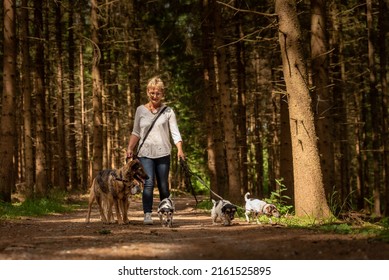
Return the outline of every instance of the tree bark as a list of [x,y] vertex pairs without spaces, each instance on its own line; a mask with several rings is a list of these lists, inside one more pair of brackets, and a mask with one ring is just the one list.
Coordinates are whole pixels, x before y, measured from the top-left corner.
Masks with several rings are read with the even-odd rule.
[[68,182],[67,161],[66,149],[65,126],[64,98],[63,73],[63,63],[62,59],[63,55],[62,40],[62,24],[61,19],[62,15],[60,3],[55,3],[56,25],[56,44],[57,48],[56,71],[56,99],[57,117],[56,130],[58,142],[57,147],[58,162],[56,176],[58,176],[58,183],[60,189],[66,191]]
[[91,23],[92,31],[93,53],[92,73],[93,93],[93,172],[92,176],[95,177],[99,171],[103,169],[103,117],[102,110],[103,112],[102,101],[102,90],[100,70],[99,66],[101,55],[99,44],[99,38],[98,33],[99,33],[98,10],[98,0],[91,0]]
[[78,178],[77,157],[76,137],[75,116],[75,94],[76,90],[75,88],[76,84],[75,77],[75,64],[76,48],[74,38],[74,5],[70,5],[69,16],[68,41],[68,53],[69,83],[69,103],[68,107],[69,123],[69,143],[70,165],[70,187],[74,190],[78,188],[78,184],[79,182]]
[[329,86],[328,65],[328,45],[326,23],[326,0],[311,0],[311,50],[312,64],[313,98],[313,108],[315,116],[318,141],[318,146],[321,163],[321,167],[323,174],[323,181],[326,193],[329,196],[334,189],[334,151],[333,146],[334,140],[333,129],[333,111],[334,105]]
[[11,0],[3,0],[4,16],[4,25],[3,29],[4,40],[3,44],[4,49],[3,64],[3,86],[2,101],[1,120],[0,143],[1,141],[0,150],[0,201],[11,202],[11,189],[15,186],[14,165],[13,161],[14,157],[14,152],[16,148],[16,126],[15,115],[16,77],[16,30],[15,17],[16,11],[15,2]]
[[21,37],[22,65],[22,81],[23,107],[23,118],[24,124],[23,128],[24,138],[24,145],[25,149],[24,153],[25,177],[25,190],[24,188],[26,198],[33,198],[35,180],[34,177],[34,167],[33,144],[33,138],[32,133],[33,129],[32,114],[32,96],[31,70],[30,46],[28,36],[29,38],[29,26],[28,28],[29,17],[28,0],[23,0],[22,3],[21,15],[22,19],[21,24]]
[[210,179],[210,188],[215,192],[222,196],[224,195],[225,188],[228,184],[226,166],[224,159],[224,149],[223,132],[221,126],[220,109],[220,98],[217,94],[215,63],[214,42],[215,42],[214,33],[214,27],[213,22],[215,5],[216,5],[214,0],[200,0],[202,8],[202,25],[203,45],[202,49],[203,63],[204,96],[205,104],[204,114],[205,118],[205,125],[207,133],[207,162]]
[[227,64],[228,64],[226,53],[226,48],[224,45],[222,23],[222,17],[220,11],[220,7],[216,5],[214,21],[215,20],[215,32],[218,73],[218,85],[221,104],[220,110],[221,114],[222,125],[224,133],[224,140],[226,155],[228,178],[228,192],[225,198],[231,200],[234,204],[242,201],[241,185],[239,159],[238,156],[236,134],[232,109],[231,93],[229,88],[229,76]]
[[311,104],[312,101],[309,93],[306,67],[302,49],[302,42],[301,31],[297,16],[296,5],[295,0],[276,0],[275,5],[275,9],[278,16],[279,26],[279,41],[280,43],[284,77],[286,84],[289,108],[294,172],[295,202],[296,215],[301,216],[309,216],[317,218],[325,218],[330,216],[329,208],[326,201],[321,167],[317,144],[317,136],[314,124],[314,119]]
[[34,0],[34,36],[38,39],[35,44],[35,70],[34,87],[36,99],[36,128],[35,151],[36,179],[36,184],[35,193],[37,197],[42,197],[47,194],[48,184],[47,159],[46,122],[45,78],[44,59],[44,52],[43,21],[42,8],[43,10],[42,0]]
[[378,84],[377,79],[377,75],[375,59],[376,53],[375,49],[376,41],[376,36],[373,18],[373,7],[372,0],[366,0],[367,8],[367,14],[366,12],[367,20],[368,44],[368,53],[369,77],[370,92],[369,93],[369,99],[371,107],[370,111],[371,117],[371,132],[373,156],[374,159],[372,163],[373,173],[373,178],[372,182],[374,206],[374,213],[377,217],[381,217],[381,196],[380,194],[381,190],[380,185],[381,187],[382,154],[380,150],[381,145],[380,140],[379,131],[382,131],[381,121],[383,118],[379,101],[379,93],[377,87]]
[[383,207],[385,216],[389,216],[389,118],[388,114],[389,102],[389,96],[387,76],[387,62],[386,39],[386,35],[388,31],[387,16],[389,8],[389,1],[379,0],[379,39],[380,75],[380,82],[382,90],[382,101],[383,123],[383,136],[383,148],[384,152],[383,157],[384,183],[385,187],[384,192],[385,193]]
[[339,196],[337,198],[333,197],[338,205],[341,205],[347,198],[350,188],[349,172],[350,168],[350,146],[346,140],[348,136],[347,120],[349,115],[347,98],[344,83],[346,80],[345,61],[343,53],[344,47],[344,42],[342,30],[342,23],[338,16],[339,12],[338,4],[335,0],[330,8],[330,12],[333,29],[331,33],[331,44],[330,49],[333,49],[330,65],[333,65],[331,76],[331,84],[333,84],[333,92],[334,104],[336,104],[334,123],[335,132],[334,151],[335,156],[334,159],[335,184],[336,188],[339,192]]
[[[235,51],[237,63],[236,69],[237,73],[237,134],[238,150],[241,168],[240,169],[241,187],[243,192],[246,193],[248,189],[248,180],[247,163],[248,161],[247,156],[248,152],[247,141],[247,131],[246,127],[247,123],[246,112],[246,82],[245,59],[246,52],[245,51],[245,45],[243,40],[239,40],[235,45]],[[243,32],[242,20],[239,13],[236,14],[235,34],[236,38],[243,38],[244,35]],[[238,7],[242,6],[241,0],[235,1],[235,6]]]

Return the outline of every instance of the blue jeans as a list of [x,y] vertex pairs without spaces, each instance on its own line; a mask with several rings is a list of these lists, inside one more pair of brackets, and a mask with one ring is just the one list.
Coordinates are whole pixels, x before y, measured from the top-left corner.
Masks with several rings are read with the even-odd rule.
[[156,180],[160,196],[160,201],[170,196],[169,188],[168,179],[170,167],[170,156],[166,156],[159,158],[153,159],[145,157],[140,157],[139,159],[144,167],[145,171],[149,177],[144,184],[144,188],[142,196],[143,208],[144,213],[152,212],[154,183]]

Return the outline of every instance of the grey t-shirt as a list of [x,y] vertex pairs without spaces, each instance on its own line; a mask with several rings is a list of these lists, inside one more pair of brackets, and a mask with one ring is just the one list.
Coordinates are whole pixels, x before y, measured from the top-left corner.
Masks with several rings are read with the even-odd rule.
[[[170,133],[175,145],[182,140],[178,127],[175,113],[169,106],[167,108],[157,120],[146,139],[138,154],[139,157],[157,158],[170,155],[172,147],[170,140]],[[144,137],[153,121],[158,115],[163,106],[160,107],[157,114],[151,113],[144,105],[140,105],[136,110],[132,134],[140,138],[139,143],[140,145],[143,141]]]

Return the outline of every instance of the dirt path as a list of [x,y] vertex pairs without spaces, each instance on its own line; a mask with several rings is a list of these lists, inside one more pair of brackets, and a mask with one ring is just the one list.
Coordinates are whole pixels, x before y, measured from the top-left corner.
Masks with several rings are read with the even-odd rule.
[[389,259],[389,244],[368,237],[347,235],[322,233],[311,230],[294,229],[281,226],[247,224],[243,220],[235,219],[232,227],[212,226],[210,215],[194,208],[195,203],[192,197],[176,197],[175,227],[171,229],[161,227],[154,215],[154,225],[150,226],[143,225],[143,215],[140,210],[142,205],[139,199],[131,199],[130,210],[130,225],[104,225],[99,221],[96,206],[93,210],[91,223],[85,224],[86,208],[68,214],[54,215],[37,218],[29,218],[12,221],[0,221],[0,259],[27,260],[37,259],[41,260],[58,259],[187,259],[273,259],[277,260],[290,259],[336,259],[340,260],[351,259]]

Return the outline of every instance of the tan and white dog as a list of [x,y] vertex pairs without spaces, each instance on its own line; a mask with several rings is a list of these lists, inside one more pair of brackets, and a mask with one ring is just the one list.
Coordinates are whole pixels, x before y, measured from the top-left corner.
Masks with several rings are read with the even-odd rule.
[[251,194],[247,192],[244,197],[246,202],[245,207],[245,212],[246,220],[249,224],[250,220],[249,215],[250,213],[256,220],[256,224],[260,224],[258,217],[261,215],[265,215],[269,217],[270,223],[272,223],[271,217],[274,217],[279,218],[280,214],[278,210],[274,204],[270,204],[264,201],[257,199],[251,199],[247,197]]

